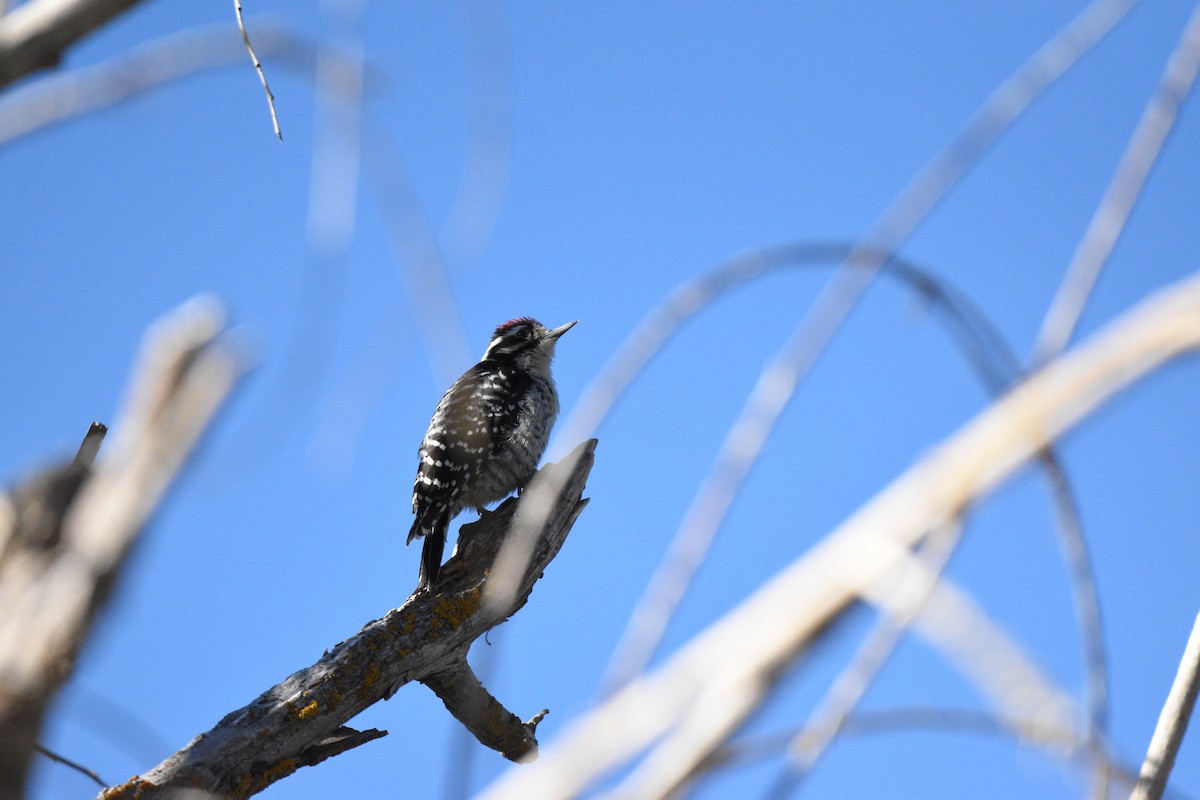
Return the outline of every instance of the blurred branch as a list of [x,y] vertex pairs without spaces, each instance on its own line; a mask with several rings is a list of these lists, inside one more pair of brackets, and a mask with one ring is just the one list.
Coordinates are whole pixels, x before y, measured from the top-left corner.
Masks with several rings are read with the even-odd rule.
[[835,739],[844,729],[852,713],[893,654],[906,631],[928,601],[961,537],[963,521],[956,519],[934,529],[913,557],[923,568],[898,577],[874,626],[868,633],[851,660],[837,676],[801,731],[797,733],[787,748],[787,762],[769,796],[786,800],[813,769]]
[[[113,106],[133,96],[178,79],[210,69],[225,68],[241,62],[246,53],[237,34],[224,25],[206,25],[175,33],[141,44],[127,52],[94,65],[58,73],[0,95],[0,147],[55,123]],[[257,47],[264,55],[277,57],[283,65],[309,75],[315,72],[316,46],[283,26],[261,20],[256,22]],[[351,68],[329,55],[331,78],[326,85],[345,92],[348,81],[346,71]]]
[[[554,510],[540,536],[536,556],[523,577],[520,593],[513,605],[494,616],[481,609],[481,600],[496,554],[524,497],[510,499],[475,523],[461,527],[456,553],[443,568],[438,593],[421,592],[330,650],[316,664],[296,672],[246,706],[225,716],[218,724],[152,770],[102,794],[103,800],[168,798],[178,788],[197,788],[223,796],[249,797],[297,770],[384,734],[376,731],[355,732],[343,724],[374,703],[390,698],[400,687],[413,681],[423,682],[441,697],[449,710],[486,744],[513,760],[530,760],[536,753],[535,728],[545,711],[526,722],[503,709],[474,678],[464,662],[471,643],[523,607],[533,587],[558,552],[587,501],[581,496],[594,459],[595,439],[576,448],[569,469],[560,463],[544,466],[542,473],[568,472]],[[332,751],[327,742],[332,735],[336,738]]]
[[[842,731],[843,736],[865,736],[922,730],[1011,738],[1019,731],[1019,741],[1047,750],[1051,755],[1066,753],[1075,756],[1087,751],[1091,744],[1072,729],[1047,726],[1040,720],[1011,718],[981,710],[917,706],[856,713],[847,720]],[[783,754],[798,734],[798,730],[786,730],[781,732],[750,737],[729,743],[715,752],[701,768],[706,772],[748,766]],[[1105,762],[1116,779],[1130,789],[1137,783],[1137,776],[1132,770],[1113,761],[1104,750],[1089,754]]]
[[368,172],[388,238],[388,242],[405,284],[408,303],[422,335],[426,352],[439,386],[450,384],[471,361],[470,350],[461,311],[454,296],[447,266],[437,239],[410,178],[402,156],[394,140],[379,123],[365,127],[364,140],[371,168]]
[[[682,325],[721,294],[782,267],[817,266],[844,258],[855,248],[851,243],[815,242],[764,249],[731,261],[677,289],[663,304],[649,314],[586,391],[567,424],[568,436],[598,427],[615,402]],[[881,274],[894,279],[933,307],[948,326],[952,339],[990,392],[998,395],[1021,374],[1018,360],[985,314],[945,280],[896,254],[886,264]],[[676,537],[645,592],[610,663],[604,684],[606,694],[635,676],[649,660],[711,542]],[[1070,488],[1052,450],[1043,455],[1047,470],[1055,470],[1050,481],[1058,501],[1060,526],[1088,652],[1102,654],[1098,666],[1088,669],[1103,678],[1105,673],[1094,583]]]
[[1037,720],[1041,725],[1068,727],[1075,723],[1074,704],[1071,698],[1046,678],[1035,661],[989,617],[968,592],[946,577],[939,578],[916,556],[906,552],[898,554],[895,567],[882,578],[863,587],[860,596],[885,611],[908,592],[895,593],[895,585],[914,584],[929,587],[920,613],[911,618],[910,625],[912,630],[934,648],[975,686],[1004,717]]
[[448,260],[454,264],[472,263],[482,254],[499,218],[511,171],[513,140],[513,57],[505,4],[499,0],[459,0],[458,7],[462,21],[468,72],[468,105],[467,138],[460,181],[441,233]]
[[1128,0],[1095,0],[1032,56],[989,97],[953,141],[919,172],[877,220],[856,248],[848,255],[778,353],[764,369],[728,433],[710,471],[696,493],[677,530],[677,539],[694,541],[705,548],[723,524],[733,502],[799,386],[811,370],[892,253],[901,246],[942,199],[1021,113],[1096,43],[1136,4]]
[[[734,259],[682,285],[644,319],[585,391],[563,426],[568,439],[586,436],[597,430],[620,397],[683,325],[718,297],[754,279],[784,268],[823,266],[846,259],[855,247],[854,243],[817,241],[765,248]],[[1084,650],[1089,729],[1099,744],[1107,727],[1108,673],[1097,588],[1073,488],[1052,446],[1038,456],[1056,508],[1056,531],[1067,568]],[[894,279],[933,308],[972,369],[991,394],[998,396],[1023,374],[1020,362],[986,314],[946,280],[895,253],[885,263],[881,275]],[[602,680],[602,694],[606,695],[637,675],[650,660],[712,541],[676,536],[633,612]],[[887,258],[887,253],[874,253],[874,258]]]
[[[945,522],[995,487],[1053,440],[1120,390],[1172,358],[1200,346],[1200,275],[1195,275],[1145,300],[1083,345],[1034,374],[906,472],[807,553],[682,648],[661,667],[636,680],[577,722],[527,770],[507,773],[485,796],[535,798],[578,794],[603,772],[617,767],[676,726],[702,703],[711,712],[697,726],[745,718],[759,704],[790,659],[802,651],[805,642],[897,564],[932,526]],[[698,764],[708,751],[696,751],[680,756]],[[703,729],[693,735],[704,741]]]
[[1115,174],[1076,249],[1051,306],[1044,319],[1035,348],[1033,364],[1039,364],[1058,354],[1070,339],[1102,269],[1110,256],[1174,125],[1181,107],[1192,90],[1200,63],[1200,6],[1196,6],[1175,49],[1171,54],[1155,93],[1145,108],[1118,166]]
[[[671,545],[680,566],[688,559],[701,563],[730,508],[791,398],[881,269],[936,206],[1009,126],[1044,92],[1125,16],[1138,0],[1094,0],[1078,16],[1060,30],[1000,86],[970,118],[956,137],[919,171],[848,254],[782,348],[762,372],[678,528]],[[650,590],[683,595],[689,580],[660,572]],[[615,680],[627,680],[634,672],[622,666]],[[645,639],[656,641],[662,635],[646,627]]]
[[0,88],[38,70],[57,66],[66,48],[136,4],[139,0],[29,0],[0,17]]
[[1137,786],[1130,800],[1159,800],[1164,792],[1200,690],[1200,615],[1198,615],[1188,640],[1177,674],[1162,710],[1142,767]]
[[[217,337],[222,328],[222,313],[214,303],[195,300],[157,323],[147,334],[108,456],[91,465],[104,427],[93,424],[74,462],[14,491],[8,514],[0,522],[0,730],[0,796],[20,797],[46,709],[69,674],[94,621],[119,576],[129,550],[240,373],[240,360]],[[31,493],[30,485],[45,487]]]
[[[937,548],[943,552],[932,561],[907,551],[897,552],[895,564],[882,576],[859,589],[861,599],[878,607],[889,618],[906,620],[912,631],[936,650],[988,699],[999,715],[1007,719],[1034,721],[1040,727],[1070,729],[1076,722],[1073,702],[972,598],[970,594],[940,574],[939,561],[950,556],[957,541],[956,535],[943,539]],[[699,777],[704,764],[738,729],[745,718],[737,714],[715,715],[712,710],[726,700],[715,692],[706,701],[700,700],[615,792],[616,796],[659,797],[674,796]],[[814,714],[814,718],[825,716],[826,734],[837,734],[837,709],[857,702],[856,694],[866,692],[865,682],[889,654],[896,632],[885,622],[874,642],[866,644],[864,659],[844,672],[851,686],[835,689],[836,699]],[[799,642],[797,650],[780,658],[780,673],[813,645],[816,633]],[[834,615],[820,628],[821,632],[841,617]],[[938,529],[922,543],[931,543]],[[761,690],[764,701],[771,688]],[[708,754],[697,760],[694,753]]]

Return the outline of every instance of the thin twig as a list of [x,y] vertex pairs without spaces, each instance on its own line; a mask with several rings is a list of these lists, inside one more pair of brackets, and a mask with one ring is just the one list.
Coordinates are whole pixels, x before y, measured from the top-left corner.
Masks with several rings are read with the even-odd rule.
[[[506,775],[483,796],[533,799],[576,795],[602,773],[618,766],[675,726],[700,703],[710,704],[716,721],[749,714],[812,635],[829,623],[921,540],[925,531],[987,494],[1053,440],[1120,391],[1172,358],[1200,346],[1200,274],[1151,296],[1082,345],[1029,378],[905,472],[817,545],[679,650],[660,667],[633,682],[584,717],[540,754],[539,762]],[[694,752],[687,757],[701,760],[707,753]]]
[[[113,106],[133,96],[202,71],[227,67],[245,58],[245,48],[238,36],[225,25],[202,25],[153,39],[96,64],[52,73],[0,95],[0,145],[5,145],[55,124]],[[253,19],[259,49],[265,56],[277,56],[281,64],[306,75],[311,75],[315,46],[288,29],[264,19]]]
[[1144,761],[1137,786],[1130,800],[1160,800],[1165,789],[1200,690],[1200,614],[1195,621],[1175,678],[1161,713]]
[[97,772],[88,768],[61,755],[38,743],[34,748],[37,752],[53,761],[64,765],[77,771],[90,778],[103,789],[108,787],[108,783],[101,779]]
[[241,0],[234,0],[235,9],[239,30],[246,48],[250,56],[265,91],[273,124],[275,134],[280,142],[282,142],[282,132],[278,121],[275,104],[275,97],[270,89],[261,63],[252,46],[243,18]]
[[1180,108],[1192,90],[1200,63],[1200,6],[1196,6],[1162,74],[1157,90],[1146,106],[1110,183],[1076,249],[1055,297],[1043,321],[1034,350],[1033,365],[1041,364],[1058,354],[1068,343],[1101,272],[1122,233],[1132,211],[1141,196],[1144,185],[1176,122]]

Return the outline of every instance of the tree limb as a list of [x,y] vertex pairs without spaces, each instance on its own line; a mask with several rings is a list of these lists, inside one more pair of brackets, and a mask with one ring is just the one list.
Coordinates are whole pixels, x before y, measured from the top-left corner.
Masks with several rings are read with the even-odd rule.
[[1142,767],[1137,785],[1130,800],[1159,800],[1163,795],[1177,754],[1185,733],[1200,690],[1200,615],[1198,615],[1189,638],[1174,681],[1162,710]]
[[59,63],[66,48],[136,4],[139,0],[30,0],[0,17],[0,87],[5,86],[33,72],[55,66]]
[[449,711],[482,743],[513,761],[520,761],[527,757],[535,759],[537,745],[535,734],[537,725],[548,712],[545,708],[526,723],[507,710],[485,689],[464,658],[457,661],[447,669],[424,677],[420,680],[441,698]]
[[223,324],[221,311],[211,302],[191,302],[155,325],[147,336],[128,400],[107,455],[93,465],[105,427],[93,422],[73,462],[39,475],[12,492],[11,498],[0,495],[0,731],[0,798],[21,798],[46,709],[70,673],[95,618],[105,602],[138,535],[239,374],[241,361],[217,338]]
[[379,736],[363,734],[358,742],[344,723],[378,701],[390,698],[401,686],[413,681],[424,682],[446,702],[448,709],[484,743],[516,761],[536,755],[534,731],[541,714],[526,723],[504,709],[484,689],[464,663],[473,641],[523,607],[534,585],[559,550],[586,502],[581,496],[594,459],[595,439],[583,443],[561,463],[548,465],[540,472],[565,478],[512,605],[492,615],[480,603],[497,552],[523,498],[510,498],[495,511],[460,529],[458,551],[443,568],[438,593],[416,592],[402,605],[332,649],[316,663],[291,675],[248,705],[232,713],[154,769],[102,794],[103,800],[167,798],[175,789],[187,787],[233,798],[247,798],[311,762],[312,747],[338,731],[349,731],[351,742],[344,750]]

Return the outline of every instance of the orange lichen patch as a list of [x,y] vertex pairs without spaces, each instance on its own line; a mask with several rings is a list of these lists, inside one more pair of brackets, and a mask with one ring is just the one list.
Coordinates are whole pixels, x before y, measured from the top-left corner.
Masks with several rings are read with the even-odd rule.
[[248,773],[241,776],[238,780],[232,792],[232,797],[243,798],[256,794],[273,783],[293,773],[299,768],[300,764],[294,758],[285,758],[260,773]]
[[302,708],[297,711],[297,716],[301,719],[307,719],[317,714],[319,707],[318,701],[314,700]]
[[155,788],[155,785],[135,775],[123,784],[106,789],[101,795],[102,800],[134,800],[141,797],[143,792]]
[[410,608],[404,610],[392,620],[389,620],[386,627],[391,631],[393,630],[402,635],[410,634],[414,629],[418,621],[418,615],[414,609]]
[[381,672],[378,666],[375,662],[371,662],[368,666],[366,674],[363,680],[363,685],[364,689],[369,689],[381,676]]
[[328,707],[330,711],[336,710],[341,701],[341,695],[335,691],[330,694],[328,702]]
[[453,628],[457,628],[479,610],[482,592],[478,586],[461,594],[448,597],[439,597],[434,603],[431,610],[436,617],[448,624]]
[[290,758],[286,758],[281,760],[264,772],[261,777],[265,781],[264,786],[274,782],[295,772],[300,766],[295,759]]

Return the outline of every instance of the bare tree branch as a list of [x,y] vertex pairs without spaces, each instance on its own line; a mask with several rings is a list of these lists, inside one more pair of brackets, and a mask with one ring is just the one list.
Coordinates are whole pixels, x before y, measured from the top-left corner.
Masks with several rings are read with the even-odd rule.
[[464,658],[456,661],[448,668],[424,677],[420,680],[441,698],[449,711],[482,743],[513,761],[536,756],[536,727],[548,712],[545,708],[527,722],[523,722],[505,708],[484,688]]
[[[536,756],[535,728],[544,711],[526,723],[503,709],[474,678],[464,660],[472,642],[521,608],[588,501],[581,496],[594,459],[595,439],[580,445],[565,462],[544,466],[542,473],[569,472],[540,537],[535,557],[524,576],[515,603],[496,616],[481,608],[481,600],[497,552],[524,497],[510,499],[477,522],[462,527],[456,553],[443,568],[438,593],[416,592],[402,605],[333,648],[314,665],[298,671],[243,708],[233,712],[154,769],[102,794],[103,800],[167,798],[178,788],[197,788],[223,796],[248,797],[299,769],[383,734],[376,732],[355,732],[343,724],[374,703],[390,698],[401,686],[416,680],[427,684],[446,702],[448,709],[486,744],[514,760],[526,760]],[[330,735],[342,749],[328,750]]]
[[[785,267],[814,267],[844,261],[855,248],[854,243],[813,241],[760,249],[722,264],[677,288],[665,301],[647,315],[585,391],[563,425],[567,440],[591,435],[599,428],[618,400],[670,338],[696,314],[721,295],[749,281]],[[1059,542],[1068,573],[1084,651],[1089,728],[1098,746],[1102,744],[1108,716],[1108,671],[1097,586],[1073,488],[1053,448],[1049,446],[1039,457],[1054,503]],[[884,265],[882,275],[896,279],[941,314],[952,339],[987,390],[998,396],[1023,374],[1021,363],[986,314],[947,281],[896,253]],[[626,625],[602,681],[601,695],[606,695],[638,674],[649,660],[707,550],[703,543],[676,537]],[[1097,788],[1103,789],[1105,764],[1097,762]],[[876,253],[875,258],[887,258],[887,253]]]
[[[860,712],[847,719],[843,732],[844,736],[866,736],[923,730],[1011,738],[1018,732],[1021,743],[1031,744],[1056,757],[1066,756],[1073,759],[1085,754],[1105,762],[1115,778],[1131,790],[1137,782],[1136,773],[1112,759],[1104,750],[1090,752],[1092,743],[1084,739],[1073,729],[1048,727],[1040,720],[1008,718],[991,712],[971,709],[914,706]],[[786,730],[780,732],[744,738],[730,743],[716,752],[702,767],[705,772],[748,766],[780,755],[790,746],[798,730]]]
[[18,489],[0,526],[0,730],[0,797],[21,797],[44,714],[58,689],[68,677],[95,618],[110,593],[132,545],[241,371],[240,359],[216,338],[222,327],[222,312],[211,302],[194,300],[158,323],[148,332],[123,415],[115,427],[116,439],[106,457],[91,465],[103,426],[92,425],[74,462],[33,484],[41,490]]
[[1198,615],[1188,640],[1177,674],[1162,710],[1142,767],[1137,786],[1131,796],[1131,800],[1159,800],[1164,792],[1200,690],[1200,615]]
[[[989,700],[1001,718],[1034,722],[1038,728],[1070,729],[1076,725],[1075,705],[1071,697],[1048,678],[1033,659],[974,601],[970,595],[915,553],[897,552],[895,563],[887,573],[859,589],[861,599],[878,607],[889,618],[906,618],[913,632],[934,648]],[[671,730],[614,794],[618,796],[655,797],[676,796],[685,786],[698,779],[703,764],[735,733],[745,719],[739,714],[714,715],[712,708],[724,700],[715,693],[707,703],[698,701],[681,723]],[[796,651],[780,658],[780,665],[792,664],[814,642],[816,634],[799,642]],[[950,556],[955,540],[945,540],[943,557]],[[920,613],[914,614],[911,604],[922,596]],[[769,675],[772,684],[783,667]],[[694,758],[699,752],[708,752],[702,759]],[[764,700],[771,689],[761,689]],[[1020,728],[1013,733],[1025,736]]]
[[1156,91],[1145,108],[1118,166],[1115,174],[1076,249],[1055,297],[1044,319],[1034,350],[1033,363],[1037,365],[1057,355],[1069,341],[1102,269],[1110,256],[1174,125],[1181,107],[1192,90],[1200,64],[1200,6],[1196,6],[1165,68]]
[[802,729],[787,747],[787,763],[769,796],[784,799],[789,797],[816,765],[835,739],[843,730],[861,700],[893,654],[907,630],[929,599],[961,537],[963,521],[955,519],[933,531],[914,556],[925,568],[911,580],[901,577],[871,630],[863,640],[851,661],[839,673]]
[[[1094,0],[993,92],[950,144],[917,173],[847,257],[778,354],[764,370],[728,434],[712,468],[700,486],[676,533],[676,540],[689,540],[706,551],[788,402],[884,264],[997,138],[1050,86],[1111,30],[1138,0]],[[502,554],[501,564],[516,570],[529,546],[519,529]],[[503,605],[509,591],[503,573],[491,589],[496,605]],[[536,520],[531,519],[528,528],[537,529]]]
[[[855,247],[852,243],[810,242],[763,249],[732,260],[676,289],[665,302],[647,315],[586,391],[565,425],[568,436],[598,429],[617,399],[642,372],[652,358],[687,321],[723,293],[783,267],[822,266],[845,259]],[[1052,447],[1039,456],[1056,506],[1057,531],[1068,570],[1085,652],[1089,718],[1094,737],[1102,736],[1107,715],[1107,670],[1097,591],[1072,488]],[[940,313],[953,340],[988,391],[998,396],[1021,375],[1021,363],[985,314],[944,279],[903,257],[895,254],[884,266],[882,275],[894,279]],[[708,549],[699,542],[676,538],[630,619],[609,664],[602,691],[606,695],[640,672],[648,662],[691,578]],[[991,665],[1001,671],[1033,673],[1030,669],[1018,670],[989,656],[972,660],[960,658],[960,663],[977,681]],[[1015,654],[1019,648],[992,644],[985,652]],[[988,619],[981,613],[974,615],[972,630],[982,631]],[[991,625],[995,643],[1006,637]],[[930,640],[944,647],[950,642],[945,636]],[[940,593],[935,605],[949,602]],[[956,608],[963,609],[963,602],[942,609]]]
[[66,48],[136,4],[139,0],[30,0],[0,17],[0,88],[36,71],[55,66],[59,63]]
[[97,772],[59,754],[39,744],[34,747],[37,752],[50,760],[68,767],[88,777],[102,788],[106,788],[109,785],[99,776]]
[[[1009,126],[1047,89],[1113,28],[1135,4],[1137,0],[1094,0],[1000,85],[966,123],[958,135],[918,172],[845,258],[783,347],[763,371],[731,428],[711,469],[697,491],[675,534],[671,548],[684,554],[676,561],[701,563],[725,517],[789,401],[881,269],[936,206]],[[662,586],[687,587],[688,576],[661,574],[655,580]],[[647,655],[630,642],[628,653],[617,656],[634,666],[634,659]],[[626,680],[636,672],[623,666],[615,680]],[[664,608],[672,601],[665,591],[662,598],[650,598]],[[647,627],[644,637],[656,640],[662,635]]]
[[241,0],[234,0],[235,12],[238,27],[245,47],[252,61],[265,91],[273,124],[275,134],[280,142],[282,142],[282,136],[275,105],[275,97],[270,89],[259,58],[255,52],[250,40],[243,18]]
[[[600,774],[619,765],[675,726],[701,704],[709,706],[708,724],[745,716],[759,704],[788,658],[801,650],[803,643],[889,570],[935,525],[948,519],[991,490],[1053,440],[1123,388],[1175,356],[1200,346],[1200,274],[1148,298],[1088,342],[1030,377],[892,483],[811,550],[685,646],[658,669],[637,680],[581,719],[529,769],[506,774],[484,796],[536,798],[577,794]],[[699,762],[706,752],[687,754]]]

